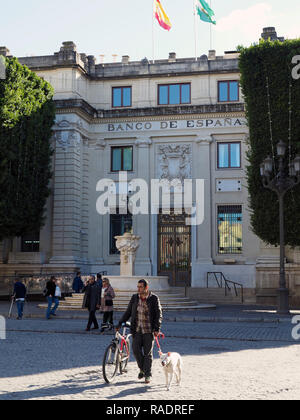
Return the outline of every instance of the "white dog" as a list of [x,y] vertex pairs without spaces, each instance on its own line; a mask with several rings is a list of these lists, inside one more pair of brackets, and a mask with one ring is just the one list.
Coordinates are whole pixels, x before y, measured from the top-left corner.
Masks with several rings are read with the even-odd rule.
[[[177,384],[180,385],[181,383],[182,369],[183,363],[180,354],[176,353],[170,353],[164,354],[161,352],[159,352],[160,360],[165,372],[167,391],[168,389],[169,392],[172,381],[174,373],[175,373],[177,380]],[[169,378],[169,374],[170,376],[170,381]]]

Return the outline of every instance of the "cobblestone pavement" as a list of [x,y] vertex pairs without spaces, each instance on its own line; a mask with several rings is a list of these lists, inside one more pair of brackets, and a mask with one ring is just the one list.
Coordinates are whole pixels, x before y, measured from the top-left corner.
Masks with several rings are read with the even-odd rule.
[[22,321],[7,320],[7,340],[0,340],[1,357],[0,362],[0,400],[33,399],[67,399],[138,400],[264,399],[300,399],[299,365],[300,361],[300,341],[295,341],[291,336],[293,325],[287,322],[283,323],[232,322],[204,323],[165,322],[162,328],[167,337],[161,343],[163,351],[178,351],[183,357],[184,368],[182,386],[178,387],[174,382],[170,392],[166,391],[162,369],[159,364],[157,350],[154,351],[153,380],[149,386],[137,380],[138,369],[132,357],[127,375],[119,375],[115,384],[109,386],[104,382],[101,371],[101,363],[105,348],[109,343],[112,336],[84,332],[85,320],[74,320],[54,319],[49,321],[37,319],[30,319]]

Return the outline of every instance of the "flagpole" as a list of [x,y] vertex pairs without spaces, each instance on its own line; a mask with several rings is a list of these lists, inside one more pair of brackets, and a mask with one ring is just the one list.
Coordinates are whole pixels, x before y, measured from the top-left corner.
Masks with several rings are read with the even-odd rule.
[[194,35],[195,51],[195,61],[197,61],[197,28],[196,24],[197,26],[196,17],[196,0],[193,0],[193,6],[194,22]]
[[153,0],[152,11],[152,51],[153,63],[154,65],[155,55],[155,44],[154,27],[154,12],[155,0]]
[[[210,24],[210,50],[214,49],[212,47],[212,24]],[[212,8],[212,0],[210,0],[210,8]]]

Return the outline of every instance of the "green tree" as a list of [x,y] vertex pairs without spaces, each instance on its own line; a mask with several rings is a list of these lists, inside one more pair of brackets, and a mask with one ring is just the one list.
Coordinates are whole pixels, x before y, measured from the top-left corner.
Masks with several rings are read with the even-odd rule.
[[39,231],[44,222],[44,210],[47,198],[50,194],[49,183],[51,176],[51,159],[52,151],[50,145],[51,131],[55,117],[55,108],[53,98],[54,91],[50,84],[39,77],[27,67],[20,64],[16,58],[6,59],[6,78],[0,81],[0,211],[0,240],[21,236],[27,233]]
[[[246,111],[250,133],[248,158],[247,175],[249,190],[249,205],[251,213],[251,224],[253,232],[265,242],[274,245],[279,245],[279,205],[277,195],[263,187],[260,172],[260,165],[269,154],[274,159],[274,163],[278,169],[278,159],[276,155],[276,144],[281,140],[286,143],[288,152],[285,161],[285,168],[288,172],[289,158],[293,159],[300,150],[300,81],[292,79],[292,58],[300,53],[300,39],[282,42],[262,41],[257,45],[246,48],[239,47],[240,57],[241,84],[246,104]],[[286,194],[285,201],[285,226],[286,244],[294,247],[300,245],[300,185]]]

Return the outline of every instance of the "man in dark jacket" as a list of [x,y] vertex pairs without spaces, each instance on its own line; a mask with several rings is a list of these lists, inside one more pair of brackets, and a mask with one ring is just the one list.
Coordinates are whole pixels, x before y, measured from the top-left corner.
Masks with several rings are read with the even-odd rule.
[[77,272],[76,276],[73,281],[72,289],[73,289],[76,294],[80,293],[84,286],[84,285],[81,278],[81,272]]
[[46,314],[46,319],[50,320],[50,315],[53,315],[53,310],[52,305],[55,304],[55,300],[56,282],[56,278],[53,276],[52,276],[46,285],[46,291],[47,289],[46,295],[48,303],[48,306]]
[[152,375],[152,367],[153,355],[154,337],[159,335],[162,319],[162,308],[158,297],[149,291],[149,283],[145,280],[140,280],[138,283],[138,294],[133,295],[126,311],[120,320],[118,326],[118,330],[121,326],[121,324],[127,321],[131,318],[131,332],[133,336],[133,350],[140,372],[137,379],[143,379],[145,376],[145,383],[150,383]]
[[83,308],[87,308],[89,311],[89,318],[87,326],[86,331],[90,331],[92,323],[94,325],[94,330],[99,329],[99,325],[96,318],[95,314],[97,309],[100,309],[101,303],[101,294],[99,285],[95,281],[95,276],[90,276],[89,280],[86,284],[83,290],[85,293],[83,304]]
[[14,291],[13,293],[16,303],[17,303],[18,315],[17,319],[22,321],[23,315],[24,306],[26,294],[27,291],[25,285],[23,284],[21,279],[16,279],[14,287]]

